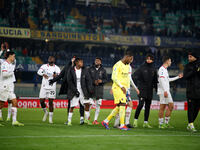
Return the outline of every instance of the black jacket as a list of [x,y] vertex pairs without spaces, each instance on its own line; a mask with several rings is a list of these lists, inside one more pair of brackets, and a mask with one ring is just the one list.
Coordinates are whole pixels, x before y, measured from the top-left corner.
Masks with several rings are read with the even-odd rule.
[[[107,75],[106,71],[102,65],[101,65],[99,69],[97,71],[95,65],[94,65],[90,67],[89,70],[91,76],[94,89],[94,94],[93,96],[97,99],[102,99],[103,97],[103,91],[104,91],[103,87],[104,85],[107,81]],[[102,80],[102,83],[98,84],[100,85],[95,85],[95,80],[99,80],[98,79]]]
[[196,60],[196,61],[188,63],[185,67],[184,70],[184,78],[186,81],[186,97],[189,99],[199,99],[200,101],[200,60]]
[[152,99],[153,95],[153,89],[154,87],[157,91],[157,86],[158,80],[157,75],[157,71],[154,67],[153,64],[147,64],[146,62],[140,66],[135,72],[133,75],[133,79],[137,86],[140,92],[139,98],[140,97],[142,97],[148,99]]
[[67,82],[67,73],[69,69],[72,65],[72,63],[70,62],[66,65],[65,66],[62,70],[60,74],[53,79],[51,80],[54,82],[56,82],[62,79],[61,87],[60,88],[59,95],[62,95],[67,94],[68,85]]
[[[92,81],[88,70],[88,69],[84,67],[82,68],[81,77],[81,86],[84,96],[86,99],[90,98],[92,93],[93,93]],[[76,94],[77,88],[77,80],[76,76],[75,69],[74,67],[70,67],[70,68],[67,75],[67,79],[68,87],[67,96],[70,101]]]

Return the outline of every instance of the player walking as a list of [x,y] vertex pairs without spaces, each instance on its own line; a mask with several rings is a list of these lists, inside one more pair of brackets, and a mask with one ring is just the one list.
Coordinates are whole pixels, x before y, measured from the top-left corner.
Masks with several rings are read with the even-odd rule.
[[[53,56],[49,56],[48,60],[48,64],[43,64],[38,71],[38,75],[42,76],[42,82],[39,96],[40,100],[40,103],[42,108],[44,112],[43,120],[41,121],[46,121],[48,114],[49,114],[49,119],[49,123],[53,123],[53,109],[54,111],[53,105],[53,101],[56,97],[56,83],[54,83],[51,85],[49,85],[49,80],[52,79],[57,76],[60,72],[60,68],[56,65],[55,64],[55,58]],[[49,101],[49,113],[46,108],[45,99],[48,99]]]

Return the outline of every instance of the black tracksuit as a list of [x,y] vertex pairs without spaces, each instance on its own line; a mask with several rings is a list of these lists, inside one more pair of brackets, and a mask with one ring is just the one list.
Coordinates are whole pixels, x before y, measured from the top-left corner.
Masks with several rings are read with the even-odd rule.
[[137,107],[135,114],[135,119],[138,119],[140,112],[145,102],[145,110],[144,117],[144,121],[148,121],[150,111],[150,107],[153,95],[153,88],[157,89],[157,85],[158,81],[157,76],[157,70],[154,68],[152,63],[150,64],[149,64],[145,62],[145,63],[138,68],[133,75],[133,79],[137,86],[140,92],[140,93],[138,96],[139,100],[139,104]]
[[[93,92],[92,80],[90,76],[89,72],[87,68],[83,67],[82,69],[81,76],[81,86],[84,96],[85,99],[87,99],[91,98],[91,95]],[[68,72],[67,76],[67,80],[68,86],[67,96],[69,100],[73,100],[71,99],[76,95],[77,89],[77,80],[76,76],[75,69],[74,67],[71,67]]]
[[[107,75],[106,71],[101,64],[100,68],[97,70],[95,66],[96,65],[94,65],[90,67],[89,70],[91,76],[94,89],[94,93],[93,97],[97,99],[97,100],[99,99],[103,99],[103,93],[104,89],[103,88],[104,85],[107,81]],[[99,80],[98,79],[102,80],[102,83],[98,84],[100,85],[95,85],[95,80]]]
[[198,114],[200,107],[200,59],[197,60],[189,63],[185,66],[184,71],[184,78],[186,81],[186,94],[188,105],[188,121],[189,123],[193,123],[195,120]]
[[[72,66],[72,63],[70,62],[62,69],[61,73],[52,80],[54,82],[56,82],[62,79],[61,87],[59,93],[59,95],[63,95],[67,94],[68,87],[67,78],[67,74],[69,70]],[[80,116],[83,117],[84,117],[84,107],[80,102]],[[68,102],[68,108],[67,112],[69,113],[70,106],[71,104],[69,99]]]

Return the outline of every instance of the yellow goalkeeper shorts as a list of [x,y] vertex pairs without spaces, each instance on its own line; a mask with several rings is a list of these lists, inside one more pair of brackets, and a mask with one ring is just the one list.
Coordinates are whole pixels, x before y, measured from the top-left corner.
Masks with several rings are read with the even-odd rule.
[[120,89],[122,88],[115,87],[111,90],[113,91],[114,103],[114,104],[125,103],[126,103],[126,94],[124,94],[122,90]]

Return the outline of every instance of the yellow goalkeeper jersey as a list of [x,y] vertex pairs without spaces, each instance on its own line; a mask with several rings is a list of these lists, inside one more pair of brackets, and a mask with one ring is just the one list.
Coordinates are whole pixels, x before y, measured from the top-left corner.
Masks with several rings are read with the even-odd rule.
[[112,77],[113,83],[112,88],[116,88],[125,87],[126,89],[127,90],[130,86],[130,79],[129,74],[130,66],[129,64],[125,65],[121,60],[117,62],[113,67]]

